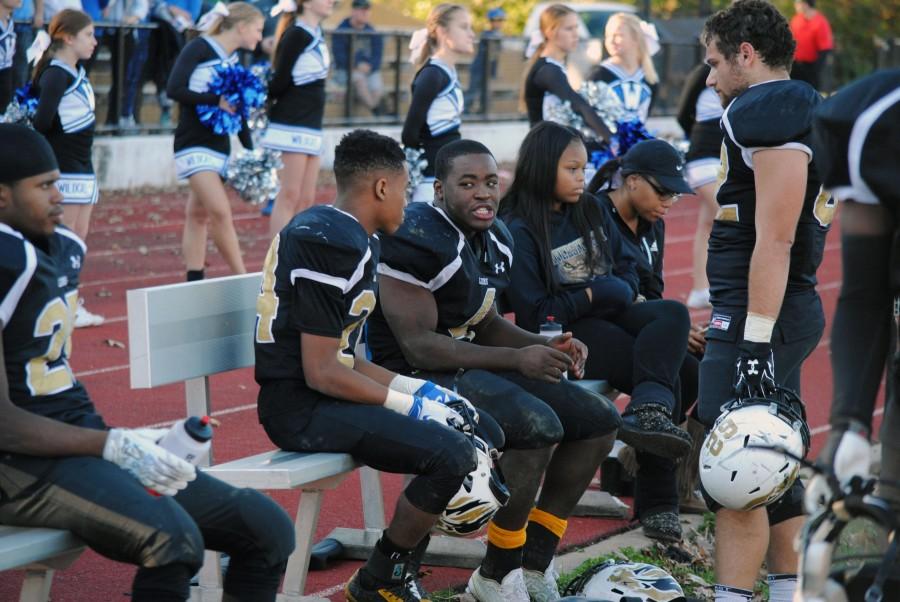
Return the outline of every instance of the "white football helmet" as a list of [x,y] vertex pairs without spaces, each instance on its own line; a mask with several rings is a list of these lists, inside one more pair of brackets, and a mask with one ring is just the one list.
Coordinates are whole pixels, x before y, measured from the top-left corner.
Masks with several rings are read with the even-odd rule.
[[599,600],[613,602],[620,602],[623,598],[640,600],[644,602],[683,602],[685,598],[682,588],[674,578],[662,568],[649,564],[610,560],[593,567],[581,575],[566,588],[565,594],[580,596],[588,600]]
[[[779,499],[793,484],[799,474],[800,463],[797,459],[805,456],[809,448],[809,431],[806,424],[803,403],[796,394],[786,388],[779,388],[771,398],[756,397],[742,400],[734,400],[724,405],[722,413],[707,436],[700,453],[699,464],[701,484],[707,495],[727,509],[743,511],[770,504]],[[780,453],[776,450],[784,450],[790,454]]]
[[475,448],[478,462],[476,468],[467,475],[462,485],[439,518],[436,528],[451,536],[469,536],[477,534],[488,522],[501,507],[505,506],[509,499],[510,495],[503,478],[494,460],[495,453],[484,439],[472,434],[471,440]]

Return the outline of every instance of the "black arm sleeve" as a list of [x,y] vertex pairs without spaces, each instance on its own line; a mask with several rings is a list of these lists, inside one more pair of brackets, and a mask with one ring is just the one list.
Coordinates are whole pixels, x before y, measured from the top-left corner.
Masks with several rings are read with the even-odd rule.
[[535,75],[534,80],[536,85],[548,91],[564,101],[569,101],[574,111],[581,115],[587,125],[601,137],[608,140],[611,136],[610,131],[588,102],[571,87],[562,70],[553,65],[543,65]]
[[215,94],[206,92],[202,93],[192,91],[189,87],[190,78],[197,65],[203,60],[204,44],[191,44],[187,45],[178,57],[169,77],[166,90],[168,97],[180,103],[191,105],[218,105],[219,97]]
[[61,99],[69,83],[70,77],[63,69],[56,67],[48,67],[39,77],[39,99],[33,123],[35,130],[41,133],[45,133],[49,131],[55,119]]
[[706,80],[711,70],[707,65],[703,64],[695,68],[687,77],[679,100],[676,117],[679,124],[688,137],[696,120],[696,104],[699,97],[706,86]]
[[0,70],[0,110],[4,110],[11,100],[13,95],[13,90],[14,86],[13,79],[13,69],[10,68]]
[[299,27],[292,26],[286,30],[278,44],[277,53],[272,79],[270,81],[268,90],[270,98],[277,98],[289,89],[293,83],[292,74],[293,67],[298,57],[308,46],[312,39],[308,32]]
[[238,134],[238,138],[241,144],[245,149],[249,150],[253,150],[253,142],[252,138],[251,131],[246,121],[242,121],[242,125],[241,129]]
[[420,144],[419,136],[427,117],[427,113],[433,101],[445,86],[449,84],[449,79],[442,69],[426,65],[417,75],[413,83],[413,94],[401,135],[401,141],[407,147],[415,148]]

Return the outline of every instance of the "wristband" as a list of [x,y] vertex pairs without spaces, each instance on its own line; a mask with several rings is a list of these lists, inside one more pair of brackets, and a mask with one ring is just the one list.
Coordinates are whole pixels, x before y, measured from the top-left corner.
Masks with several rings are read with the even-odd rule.
[[405,376],[397,374],[392,380],[389,385],[389,389],[399,392],[411,395],[418,391],[421,387],[425,385],[427,381],[420,379]]
[[765,315],[753,313],[748,313],[746,319],[743,338],[747,341],[759,343],[770,343],[776,320]]
[[383,406],[388,409],[404,415],[408,415],[414,404],[414,400],[411,395],[389,388]]

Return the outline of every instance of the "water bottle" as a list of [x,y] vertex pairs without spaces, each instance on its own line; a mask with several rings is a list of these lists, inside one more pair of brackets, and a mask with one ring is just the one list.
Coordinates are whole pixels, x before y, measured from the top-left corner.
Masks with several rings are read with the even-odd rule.
[[193,416],[176,422],[166,435],[159,441],[159,445],[171,453],[188,462],[197,465],[206,459],[210,449],[213,430],[210,424],[210,416],[199,417]]
[[540,325],[539,334],[549,339],[562,334],[562,325],[555,321],[555,317],[549,314],[546,318],[545,322]]

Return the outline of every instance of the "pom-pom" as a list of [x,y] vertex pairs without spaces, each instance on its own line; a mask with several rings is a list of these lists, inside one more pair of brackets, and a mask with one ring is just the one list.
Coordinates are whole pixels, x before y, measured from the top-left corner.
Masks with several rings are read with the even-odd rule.
[[31,127],[38,103],[38,98],[34,94],[31,83],[30,82],[16,90],[13,98],[0,118],[0,122],[26,125]]
[[639,142],[645,140],[654,139],[653,135],[649,133],[643,123],[637,119],[620,122],[615,133],[612,138],[611,145],[614,149],[615,155],[620,156],[624,154],[633,146]]
[[253,110],[263,106],[266,98],[266,87],[254,73],[240,65],[220,65],[215,68],[215,74],[209,84],[207,91],[225,99],[236,110],[233,114],[216,105],[198,105],[196,109],[201,122],[217,134],[234,134],[240,131],[243,121],[247,120]]
[[279,187],[277,172],[283,165],[280,156],[280,152],[264,148],[260,148],[252,150],[244,150],[238,153],[236,157],[229,161],[226,171],[226,183],[233,187],[244,201],[254,205],[264,203],[276,195]]
[[407,188],[407,197],[411,198],[416,189],[422,182],[424,178],[423,173],[428,164],[427,160],[424,156],[424,151],[418,148],[404,147],[409,178]]

